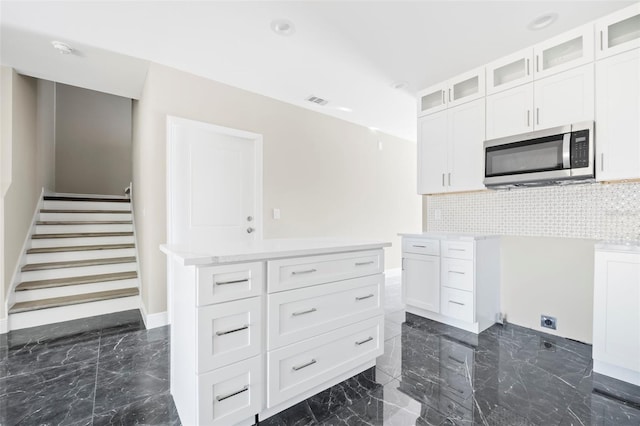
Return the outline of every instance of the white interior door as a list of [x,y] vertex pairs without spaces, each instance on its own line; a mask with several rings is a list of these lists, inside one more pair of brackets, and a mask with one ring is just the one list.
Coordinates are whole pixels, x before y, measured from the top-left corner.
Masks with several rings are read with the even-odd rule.
[[168,179],[168,243],[173,244],[182,244],[199,247],[229,242],[251,241],[262,237],[261,202],[261,161],[261,135],[221,127],[205,123],[170,117],[168,121],[168,166],[169,170]]

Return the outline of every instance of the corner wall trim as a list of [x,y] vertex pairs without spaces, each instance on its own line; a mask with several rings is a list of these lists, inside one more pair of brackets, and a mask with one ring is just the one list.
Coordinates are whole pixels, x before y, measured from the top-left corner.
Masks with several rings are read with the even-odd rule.
[[161,327],[169,324],[169,319],[167,311],[151,314],[147,314],[144,305],[141,300],[140,306],[140,310],[142,317],[143,321],[145,324],[146,329],[151,329]]

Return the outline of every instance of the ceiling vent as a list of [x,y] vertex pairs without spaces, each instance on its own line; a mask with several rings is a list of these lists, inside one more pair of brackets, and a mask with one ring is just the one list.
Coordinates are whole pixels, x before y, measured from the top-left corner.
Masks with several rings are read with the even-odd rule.
[[311,95],[310,96],[306,98],[306,100],[315,104],[323,106],[327,104],[328,102],[329,101],[324,99]]

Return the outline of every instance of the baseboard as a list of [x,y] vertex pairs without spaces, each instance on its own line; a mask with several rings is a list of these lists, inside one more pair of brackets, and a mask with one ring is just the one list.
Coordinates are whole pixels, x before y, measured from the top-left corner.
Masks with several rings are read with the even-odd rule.
[[402,269],[400,268],[395,268],[391,269],[386,269],[385,272],[385,276],[388,278],[392,278],[401,277],[402,273]]
[[168,312],[166,311],[158,313],[150,314],[146,314],[146,309],[144,305],[141,300],[140,307],[140,311],[142,315],[143,321],[145,324],[146,329],[151,329],[161,327],[169,324]]
[[8,333],[8,318],[5,317],[5,318],[0,319],[0,334],[4,334]]

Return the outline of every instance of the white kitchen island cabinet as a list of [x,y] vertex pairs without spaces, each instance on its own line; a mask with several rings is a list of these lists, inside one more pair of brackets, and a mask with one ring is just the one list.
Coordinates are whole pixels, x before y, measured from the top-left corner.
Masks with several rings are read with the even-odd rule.
[[262,240],[247,244],[201,247],[163,245],[160,249],[168,255],[168,306],[171,325],[171,391],[183,425],[251,425],[283,410],[374,365],[384,346],[384,253],[382,249],[391,245],[384,242],[325,239]]
[[594,297],[593,351],[593,371],[602,374],[640,386],[640,244],[598,243],[595,248]]
[[500,309],[500,246],[498,237],[463,234],[450,234],[424,233],[422,234],[400,234],[403,238],[403,250],[402,275],[403,297],[408,312],[472,332],[479,333],[494,324]]

